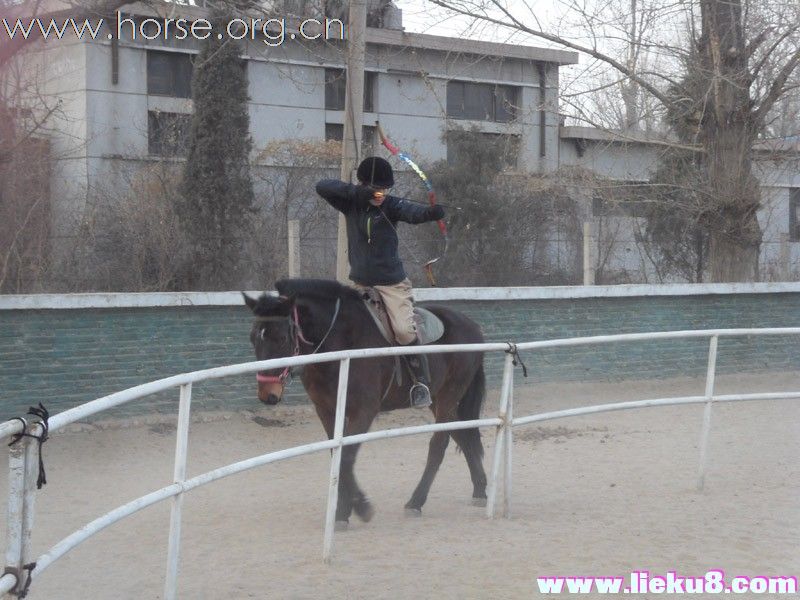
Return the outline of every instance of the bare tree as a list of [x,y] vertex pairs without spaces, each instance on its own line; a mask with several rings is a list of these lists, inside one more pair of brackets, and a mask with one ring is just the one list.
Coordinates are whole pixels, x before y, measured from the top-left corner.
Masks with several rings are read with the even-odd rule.
[[[612,67],[624,78],[658,101],[681,147],[696,153],[708,192],[708,205],[702,215],[702,223],[710,233],[709,261],[711,281],[747,281],[757,278],[757,263],[762,237],[756,214],[760,204],[759,186],[753,174],[753,146],[765,132],[765,124],[779,100],[793,88],[791,79],[800,61],[800,46],[796,42],[800,24],[798,5],[771,0],[686,0],[669,4],[662,3],[661,31],[672,31],[671,39],[644,41],[654,51],[671,57],[679,73],[637,71],[631,63],[604,49],[611,42],[605,29],[597,27],[592,13],[582,7],[595,4],[568,0],[561,3],[570,14],[586,17],[585,40],[562,31],[541,28],[532,2],[523,1],[510,5],[499,0],[431,0],[436,4],[454,12],[498,25],[581,52]],[[645,0],[630,3],[631,9],[642,10]]]
[[259,248],[253,252],[261,266],[262,275],[270,274],[273,279],[287,274],[286,266],[288,261],[287,225],[289,220],[297,220],[299,224],[299,236],[304,276],[328,276],[335,270],[335,262],[336,214],[326,209],[323,202],[316,194],[315,185],[321,178],[338,176],[338,165],[341,158],[341,142],[316,140],[284,140],[271,141],[258,155],[259,170],[256,179],[264,190],[263,195],[259,198],[260,218],[255,234]]

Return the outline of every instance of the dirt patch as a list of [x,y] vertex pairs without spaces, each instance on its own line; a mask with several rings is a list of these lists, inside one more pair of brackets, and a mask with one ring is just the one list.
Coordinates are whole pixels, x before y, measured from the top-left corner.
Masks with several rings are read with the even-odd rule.
[[538,427],[521,431],[513,436],[518,440],[535,444],[545,441],[552,441],[557,444],[564,443],[568,440],[596,434],[603,434],[600,441],[602,443],[614,436],[608,433],[608,429],[605,427],[570,428],[562,426],[555,427]]
[[254,416],[252,421],[261,426],[266,428],[273,427],[288,427],[289,423],[276,419],[267,418],[259,416]]

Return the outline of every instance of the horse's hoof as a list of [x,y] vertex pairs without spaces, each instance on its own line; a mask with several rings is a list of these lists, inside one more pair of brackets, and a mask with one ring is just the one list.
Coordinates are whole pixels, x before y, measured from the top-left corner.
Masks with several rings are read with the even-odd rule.
[[364,502],[364,503],[354,506],[354,510],[359,518],[364,522],[369,522],[374,517],[375,511],[371,504],[368,502]]
[[473,497],[472,500],[472,505],[478,507],[486,507],[487,503],[487,498],[483,498]]
[[421,517],[421,509],[417,508],[413,508],[405,507],[404,512],[405,510],[405,515],[408,517]]
[[349,521],[335,521],[334,530],[336,532],[347,531],[349,525]]

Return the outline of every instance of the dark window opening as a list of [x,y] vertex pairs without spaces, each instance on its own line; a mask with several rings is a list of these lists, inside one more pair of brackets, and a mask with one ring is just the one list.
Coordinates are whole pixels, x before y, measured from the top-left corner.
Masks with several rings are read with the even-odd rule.
[[148,94],[184,98],[191,98],[192,56],[188,54],[171,52],[147,51],[147,84]]
[[447,116],[458,119],[481,120],[499,122],[513,122],[516,118],[519,93],[519,88],[514,86],[457,81],[449,81],[447,87]]
[[[376,126],[362,126],[362,157],[370,156],[376,153],[378,143],[376,130]],[[344,125],[340,124],[326,123],[325,128],[325,137],[326,141],[342,141],[344,136]]]
[[793,242],[800,242],[800,188],[790,188],[790,204],[789,227],[789,239]]
[[[325,69],[325,110],[345,110],[345,100],[347,81],[345,69]],[[374,112],[374,90],[376,78],[376,73],[372,72],[364,72],[364,91],[363,108],[364,112]]]

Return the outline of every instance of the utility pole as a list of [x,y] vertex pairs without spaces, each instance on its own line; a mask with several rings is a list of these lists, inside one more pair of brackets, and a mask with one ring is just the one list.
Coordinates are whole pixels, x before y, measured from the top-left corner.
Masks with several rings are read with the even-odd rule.
[[[361,151],[363,112],[365,51],[365,43],[367,8],[366,0],[350,0],[348,28],[346,82],[344,127],[342,153],[341,180],[355,184],[355,174]],[[349,271],[347,248],[346,224],[344,215],[340,213],[338,222],[336,280],[347,283]]]

